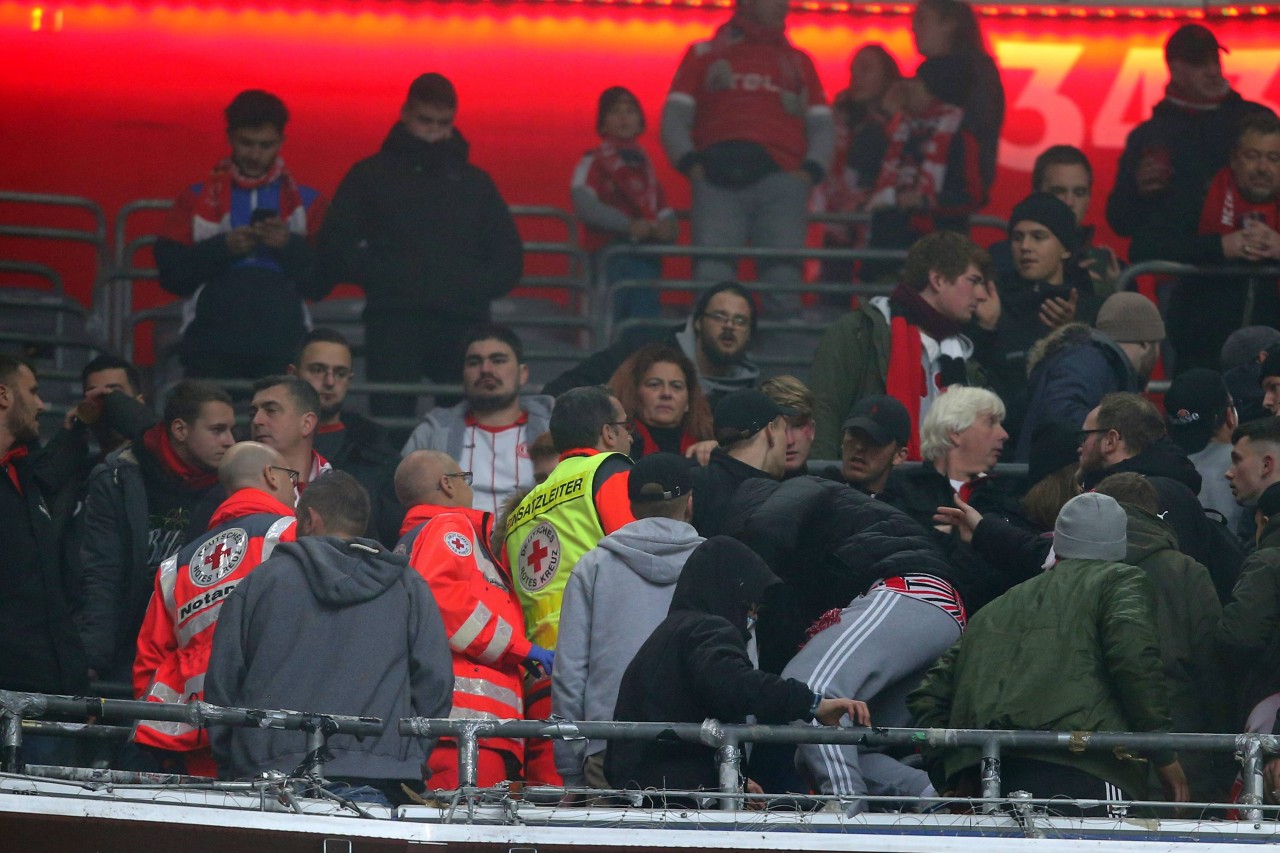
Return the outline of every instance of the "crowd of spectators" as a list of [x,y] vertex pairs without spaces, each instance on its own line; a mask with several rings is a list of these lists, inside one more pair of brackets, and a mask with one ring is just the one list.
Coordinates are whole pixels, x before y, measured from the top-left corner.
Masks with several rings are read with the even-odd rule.
[[[827,209],[872,211],[872,231],[829,229],[827,245],[897,244],[908,253],[892,294],[860,301],[824,331],[808,379],[763,376],[749,354],[762,314],[789,305],[735,283],[722,261],[700,261],[696,274],[713,280],[679,327],[629,335],[531,393],[523,342],[510,328],[489,323],[489,301],[519,281],[521,244],[494,183],[468,160],[452,84],[438,73],[417,78],[380,152],[354,166],[330,206],[283,168],[284,104],[265,91],[242,92],[225,111],[231,155],[182,197],[156,250],[162,285],[190,299],[182,353],[187,373],[155,417],[132,364],[104,355],[84,367],[82,400],[42,444],[38,376],[28,362],[0,354],[0,689],[84,694],[91,680],[128,682],[134,697],[377,715],[390,723],[381,738],[331,740],[330,785],[351,799],[402,802],[405,786],[456,788],[457,743],[421,745],[394,734],[399,716],[770,723],[1165,732],[1273,731],[1280,682],[1280,302],[1273,279],[1178,280],[1166,316],[1143,294],[1115,290],[1121,262],[1085,225],[1094,170],[1079,150],[1055,144],[1038,158],[1029,194],[1012,209],[1006,240],[984,250],[967,237],[965,216],[983,204],[994,178],[1004,93],[969,6],[956,0],[921,0],[912,21],[922,66],[908,79],[881,46],[860,49],[833,115],[808,57],[785,39],[785,0],[739,0],[730,21],[684,56],[662,113],[662,147],[692,184],[695,245],[800,247],[812,187]],[[1266,264],[1280,256],[1280,120],[1230,91],[1210,30],[1188,23],[1167,41],[1168,95],[1128,139],[1107,218],[1140,258]],[[922,766],[864,746],[757,747],[745,769],[748,790],[840,794],[850,814],[878,795],[977,794],[977,753],[929,747]],[[576,170],[572,194],[593,246],[672,241],[675,224],[643,148],[644,111],[630,90],[613,86],[600,96],[596,146]],[[689,791],[717,788],[713,749],[697,743],[494,740],[481,745],[478,778]],[[1165,750],[1088,754],[1012,751],[1004,756],[1009,782],[1040,797],[1229,799],[1232,768]],[[53,738],[28,738],[28,758],[240,777],[299,765],[302,746],[277,733],[142,722],[121,750],[76,750]],[[305,304],[344,280],[365,288],[366,366],[371,381],[461,381],[462,399],[437,404],[398,451],[376,416],[401,413],[404,400],[372,399],[373,418],[347,406],[356,360],[345,336],[309,326]],[[1164,345],[1173,376],[1162,409],[1144,394]],[[217,378],[253,378],[245,422]],[[783,260],[761,266],[762,282],[798,283],[800,266]],[[623,306],[629,317],[657,314],[647,295]],[[605,271],[610,278],[656,276],[634,266]],[[827,274],[864,276],[865,268],[828,265]]]

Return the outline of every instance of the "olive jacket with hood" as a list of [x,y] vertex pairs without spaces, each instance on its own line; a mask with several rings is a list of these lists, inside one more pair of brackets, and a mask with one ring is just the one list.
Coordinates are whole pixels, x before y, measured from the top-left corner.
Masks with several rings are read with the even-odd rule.
[[[757,670],[748,655],[749,609],[765,600],[767,590],[780,582],[759,556],[737,540],[719,536],[710,539],[689,556],[675,590],[667,616],[639,649],[623,676],[613,718],[620,721],[701,723],[710,717],[725,723],[741,723],[751,714],[761,723],[780,723],[812,719],[813,692],[802,682]],[[718,772],[715,747],[689,742],[614,740],[605,751],[605,775],[613,786],[688,790],[718,788]]]
[[[1169,687],[1163,671],[1156,631],[1155,596],[1151,580],[1140,568],[1101,560],[1069,559],[1014,587],[971,617],[966,634],[930,669],[921,685],[907,699],[917,724],[924,727],[1067,731],[1170,732]],[[1148,762],[1139,757],[1102,751],[1018,750],[1017,755],[1078,769],[1121,788],[1129,797],[1148,795]],[[975,771],[981,759],[978,749],[958,748],[926,752],[931,778],[938,791],[954,789],[963,773]],[[1149,758],[1159,767],[1174,761],[1176,754],[1162,751]]]

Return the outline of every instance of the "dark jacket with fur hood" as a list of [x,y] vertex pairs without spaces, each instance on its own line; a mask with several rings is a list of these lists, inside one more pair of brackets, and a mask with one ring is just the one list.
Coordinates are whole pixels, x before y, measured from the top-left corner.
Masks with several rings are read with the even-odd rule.
[[1127,356],[1111,338],[1082,323],[1072,323],[1059,328],[1035,344],[1028,355],[1029,403],[1016,448],[1015,461],[1028,462],[1032,436],[1039,423],[1048,420],[1064,420],[1079,425],[1106,394],[1123,391],[1138,392],[1143,388]]

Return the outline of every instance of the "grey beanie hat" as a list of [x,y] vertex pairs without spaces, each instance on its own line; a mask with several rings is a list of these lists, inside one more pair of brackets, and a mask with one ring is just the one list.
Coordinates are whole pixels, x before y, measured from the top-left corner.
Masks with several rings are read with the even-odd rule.
[[1093,559],[1117,562],[1124,560],[1127,548],[1127,514],[1112,497],[1091,492],[1079,495],[1066,503],[1057,517],[1053,538],[1053,550],[1060,559]]

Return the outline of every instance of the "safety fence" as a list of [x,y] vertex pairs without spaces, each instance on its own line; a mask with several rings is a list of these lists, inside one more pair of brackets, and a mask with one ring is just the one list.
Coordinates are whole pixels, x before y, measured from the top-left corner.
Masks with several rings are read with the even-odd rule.
[[128,727],[41,720],[47,716],[53,716],[184,724],[196,728],[218,725],[242,728],[260,728],[301,732],[306,735],[307,775],[322,777],[328,737],[339,734],[361,737],[380,735],[385,727],[379,718],[286,710],[231,708],[200,702],[180,704],[86,697],[76,697],[0,690],[0,768],[7,772],[21,772],[25,767],[22,757],[22,742],[25,734],[102,739],[126,739],[131,731]]
[[[1264,806],[1264,756],[1280,755],[1280,736],[1268,734],[1228,734],[1034,731],[1016,730],[826,727],[803,725],[727,725],[711,718],[701,723],[526,721],[401,718],[398,725],[401,735],[423,738],[447,737],[457,739],[460,788],[476,788],[479,741],[489,738],[542,738],[554,740],[592,739],[687,742],[715,749],[719,783],[718,798],[720,809],[739,809],[745,801],[742,789],[742,745],[746,743],[808,744],[837,744],[867,747],[970,748],[981,750],[981,798],[964,798],[965,803],[981,804],[983,812],[994,813],[1009,799],[1001,787],[1001,756],[1020,750],[1081,752],[1127,750],[1139,753],[1160,750],[1233,753],[1240,762],[1243,785],[1240,807],[1245,821],[1261,821],[1264,812],[1277,809]],[[694,792],[662,792],[706,797],[708,791]],[[1185,804],[1159,802],[1148,805],[1178,807]],[[1230,805],[1204,803],[1204,807]]]
[[[945,749],[966,748],[980,751],[981,794],[976,797],[926,799],[928,804],[959,802],[992,814],[1013,802],[1041,802],[1002,788],[1001,758],[1023,751],[1105,752],[1137,755],[1159,751],[1231,753],[1241,765],[1242,792],[1238,806],[1244,821],[1255,822],[1278,808],[1264,803],[1264,766],[1267,758],[1280,755],[1280,735],[1255,733],[1223,734],[1002,730],[935,728],[901,728],[823,727],[807,725],[731,725],[710,718],[700,723],[544,720],[458,719],[409,717],[396,722],[400,736],[434,740],[445,736],[457,742],[460,795],[477,795],[478,748],[488,738],[686,742],[714,749],[719,785],[716,791],[593,791],[597,795],[613,794],[635,804],[670,797],[712,798],[722,810],[740,809],[754,797],[742,791],[742,746],[749,743],[800,744],[836,744],[870,748]],[[0,691],[0,769],[14,774],[28,771],[21,753],[25,734],[98,739],[124,739],[131,729],[125,726],[47,721],[48,716],[129,721],[143,720],[184,724],[199,728],[221,726],[297,731],[306,736],[306,762],[294,773],[312,783],[323,782],[327,739],[335,735],[378,736],[387,728],[380,718],[289,710],[230,708],[203,702],[176,704]],[[49,777],[78,778],[80,770],[42,766],[30,768],[31,772]],[[1195,808],[1234,807],[1225,803],[1149,802],[1145,805]],[[144,780],[147,774],[118,773],[117,781]],[[1125,801],[1116,805],[1143,805],[1143,801]],[[872,797],[892,801],[918,798]],[[770,795],[753,795],[767,803]]]

